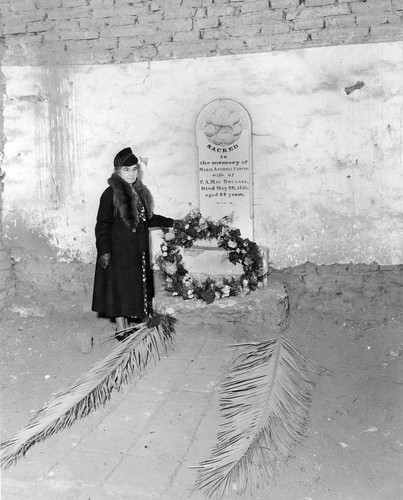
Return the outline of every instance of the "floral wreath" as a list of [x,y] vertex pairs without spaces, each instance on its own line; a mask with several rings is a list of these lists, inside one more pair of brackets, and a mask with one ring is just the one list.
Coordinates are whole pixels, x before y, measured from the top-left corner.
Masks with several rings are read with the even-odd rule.
[[[263,285],[265,277],[262,254],[257,244],[247,238],[242,238],[240,230],[229,226],[233,216],[227,216],[217,221],[204,218],[198,210],[193,210],[186,216],[173,228],[163,228],[163,242],[160,246],[161,252],[156,259],[160,272],[165,283],[165,290],[172,292],[173,296],[181,296],[185,299],[199,298],[211,304],[214,300],[249,292]],[[219,247],[227,251],[229,261],[235,264],[240,263],[243,267],[243,274],[239,277],[223,277],[216,278],[208,277],[203,282],[196,279],[184,268],[183,259],[179,247],[189,248],[198,240],[210,240],[217,239]]]

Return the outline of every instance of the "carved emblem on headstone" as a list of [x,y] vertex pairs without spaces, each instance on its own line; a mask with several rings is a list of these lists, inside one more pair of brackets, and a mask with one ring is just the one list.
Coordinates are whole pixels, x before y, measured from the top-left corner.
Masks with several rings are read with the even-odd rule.
[[242,127],[239,114],[224,108],[219,108],[206,118],[206,124],[204,128],[205,135],[206,135],[211,143],[217,145],[231,145],[236,141],[242,132]]
[[253,238],[253,213],[252,170],[251,137],[251,121],[249,115],[243,106],[236,102],[228,99],[220,99],[211,102],[202,109],[198,117],[196,127],[198,150],[199,206],[201,213],[205,216],[217,219],[230,214],[234,214],[234,225],[240,229],[243,237]]

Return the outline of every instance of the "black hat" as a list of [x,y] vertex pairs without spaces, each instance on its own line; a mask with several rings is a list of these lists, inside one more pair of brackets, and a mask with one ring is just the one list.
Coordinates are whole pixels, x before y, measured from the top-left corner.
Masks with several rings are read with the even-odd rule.
[[119,168],[123,166],[130,166],[135,165],[138,163],[138,159],[133,153],[131,148],[127,147],[120,151],[115,157],[114,161],[114,165],[115,169]]

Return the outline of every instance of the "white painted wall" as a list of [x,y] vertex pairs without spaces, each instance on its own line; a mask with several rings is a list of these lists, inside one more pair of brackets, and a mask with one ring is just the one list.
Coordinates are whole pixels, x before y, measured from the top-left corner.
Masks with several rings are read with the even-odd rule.
[[[40,67],[4,67],[6,90],[4,118],[5,150],[4,228],[16,255],[23,255],[27,247],[32,254],[54,253],[59,260],[91,262],[95,256],[94,227],[99,198],[112,171],[113,156],[123,147],[131,146],[136,154],[149,159],[144,171],[144,180],[154,194],[155,212],[174,217],[185,215],[198,201],[195,125],[198,113],[212,99],[227,98],[237,101],[247,109],[252,119],[255,205],[254,239],[258,244],[269,247],[271,263],[276,267],[297,265],[308,260],[320,264],[339,262],[394,264],[403,263],[403,177],[402,158],[403,42],[331,47],[268,53],[119,65]],[[344,88],[362,80],[366,85],[347,96]]]

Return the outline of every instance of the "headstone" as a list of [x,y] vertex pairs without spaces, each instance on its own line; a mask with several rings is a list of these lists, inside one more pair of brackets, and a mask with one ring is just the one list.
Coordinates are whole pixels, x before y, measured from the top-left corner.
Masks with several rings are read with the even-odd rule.
[[225,250],[218,248],[218,243],[216,239],[199,241],[193,246],[189,248],[183,249],[183,264],[187,271],[194,277],[200,280],[204,280],[209,276],[234,276],[239,277],[244,273],[243,266],[239,263],[235,264],[229,261],[227,253]]
[[216,220],[233,213],[233,225],[241,230],[241,237],[253,240],[253,199],[251,137],[251,121],[248,113],[245,108],[238,103],[228,99],[218,99],[207,104],[201,111],[198,117],[196,127],[198,154],[199,208],[202,215]]

